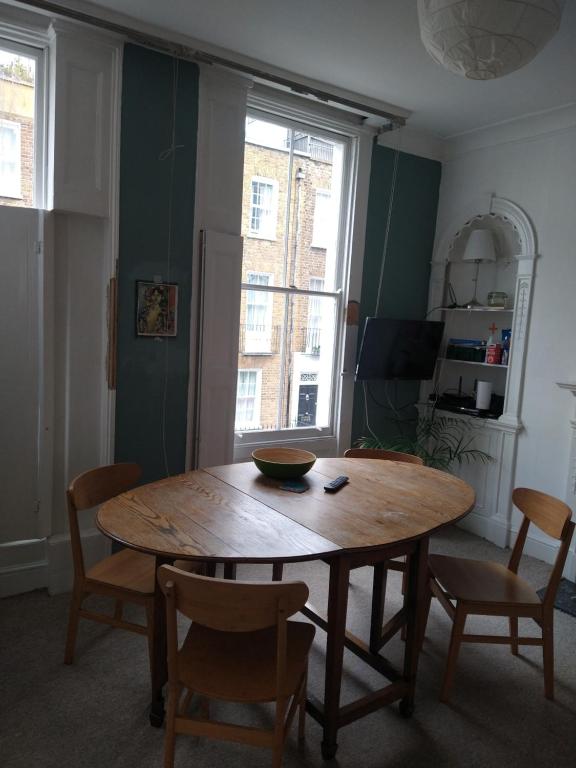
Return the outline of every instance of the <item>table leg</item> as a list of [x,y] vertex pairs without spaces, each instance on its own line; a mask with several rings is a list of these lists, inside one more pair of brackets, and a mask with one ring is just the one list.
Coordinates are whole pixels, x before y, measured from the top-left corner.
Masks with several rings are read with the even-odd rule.
[[333,558],[330,562],[327,639],[326,654],[323,737],[321,748],[324,759],[331,759],[335,756],[337,749],[337,734],[339,723],[340,698],[348,595],[350,565],[347,558],[341,556]]
[[[150,712],[149,716],[151,725],[158,727],[162,726],[165,712],[164,707],[163,688],[167,680],[167,639],[165,598],[157,579],[155,579],[153,631],[152,647],[150,656],[152,689]],[[160,565],[172,563],[170,559],[156,556],[155,568],[156,574]]]
[[414,706],[414,696],[419,653],[421,644],[421,627],[426,607],[428,564],[428,547],[429,541],[427,537],[417,541],[416,550],[408,559],[407,565],[408,571],[408,580],[406,602],[407,616],[406,639],[404,661],[404,679],[409,683],[409,694],[400,701],[400,712],[405,717],[409,717],[413,714]]
[[383,622],[387,579],[387,561],[383,561],[375,564],[373,568],[373,578],[372,601],[369,648],[372,653],[377,654],[380,648]]
[[224,579],[232,580],[236,580],[237,568],[237,564],[234,562],[224,562]]

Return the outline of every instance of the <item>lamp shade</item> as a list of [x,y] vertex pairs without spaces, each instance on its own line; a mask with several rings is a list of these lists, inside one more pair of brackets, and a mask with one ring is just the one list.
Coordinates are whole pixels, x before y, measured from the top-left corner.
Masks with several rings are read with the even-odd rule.
[[418,11],[422,43],[433,59],[449,70],[470,79],[485,80],[501,77],[527,64],[545,45],[553,36],[559,28],[562,10],[557,0],[418,0]]
[[492,231],[485,229],[476,229],[471,231],[462,258],[463,261],[485,262],[492,262],[496,261],[496,255],[494,247],[494,241]]

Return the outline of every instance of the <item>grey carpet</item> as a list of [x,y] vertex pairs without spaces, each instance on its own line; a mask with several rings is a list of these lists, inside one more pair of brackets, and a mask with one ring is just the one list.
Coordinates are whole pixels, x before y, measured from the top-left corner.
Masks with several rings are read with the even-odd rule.
[[[564,612],[576,618],[576,584],[564,578],[560,580],[554,606],[559,610]],[[537,591],[541,599],[543,599],[546,591],[545,587]]]
[[[506,646],[468,645],[462,649],[451,705],[437,701],[445,662],[450,622],[434,600],[419,669],[416,712],[410,720],[400,718],[396,705],[379,711],[340,730],[338,756],[329,766],[373,768],[427,768],[431,766],[568,767],[576,766],[576,618],[555,611],[556,645],[556,702],[544,699],[541,649],[523,646],[520,658],[514,658]],[[66,668],[62,662],[68,602],[67,594],[51,598],[45,592],[39,591],[0,601],[0,766],[13,768],[161,768],[164,731],[149,727],[147,713],[149,696],[147,657],[144,638],[82,621],[75,665]],[[181,736],[177,740],[176,767],[205,768],[212,766],[270,766],[270,755],[266,750]],[[433,541],[433,551],[506,561],[509,554],[456,528]],[[370,571],[362,568],[351,575],[349,627],[366,638],[369,617]],[[321,728],[308,717],[306,749],[299,753],[293,734],[287,742],[284,766],[317,768],[325,764],[320,757]],[[381,678],[346,652],[343,703],[379,686]],[[318,606],[326,604],[327,567],[319,562],[287,566],[285,575],[304,579],[311,587],[312,599]],[[324,635],[319,629],[311,657],[310,689],[321,694]],[[247,710],[221,704],[215,712],[243,718],[243,722],[259,723],[269,721],[271,711],[263,706]],[[523,573],[536,587],[546,583],[549,566],[528,558]],[[390,609],[399,603],[399,574],[391,573],[388,592]],[[269,567],[240,567],[240,577],[268,578]],[[396,662],[401,654],[401,640],[396,640],[385,653]],[[507,631],[497,619],[486,621],[494,631]]]

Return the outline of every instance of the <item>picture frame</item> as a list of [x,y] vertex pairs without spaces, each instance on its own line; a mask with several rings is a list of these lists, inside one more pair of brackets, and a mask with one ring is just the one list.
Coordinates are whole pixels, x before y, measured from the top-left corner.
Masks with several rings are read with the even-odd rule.
[[178,285],[174,283],[162,283],[142,281],[136,281],[136,330],[137,336],[152,337],[175,337],[177,333]]

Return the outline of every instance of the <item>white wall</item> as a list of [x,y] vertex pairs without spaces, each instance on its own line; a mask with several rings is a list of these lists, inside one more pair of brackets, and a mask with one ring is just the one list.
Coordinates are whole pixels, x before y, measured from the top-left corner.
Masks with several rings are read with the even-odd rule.
[[534,487],[574,503],[568,488],[571,429],[574,407],[573,396],[555,386],[558,381],[576,381],[576,330],[574,321],[576,292],[576,108],[572,107],[543,116],[464,136],[450,141],[442,175],[437,232],[441,234],[455,217],[474,200],[494,193],[519,205],[531,218],[537,234],[537,261],[527,348],[526,369],[521,417],[524,428],[519,437],[514,486]]

